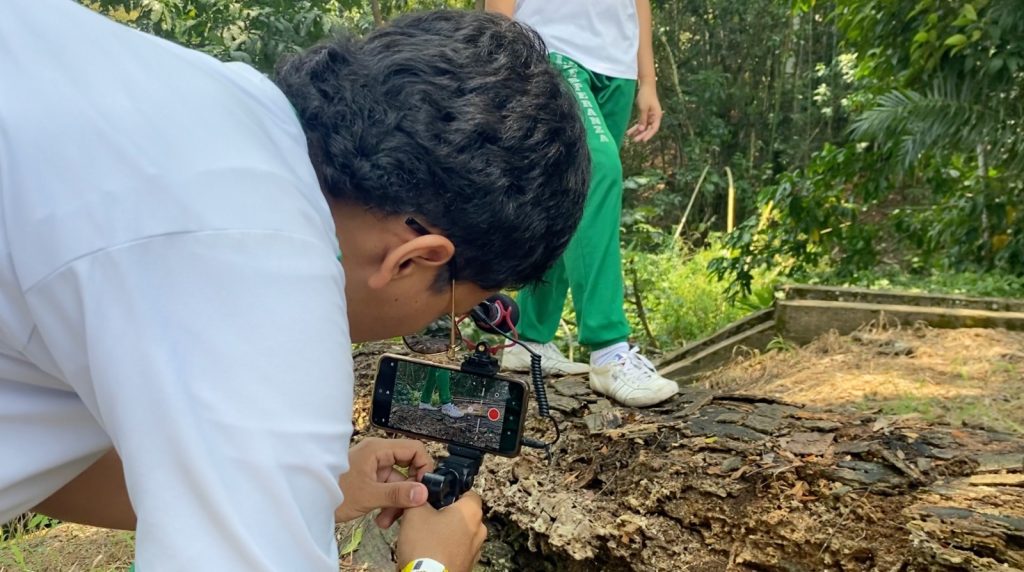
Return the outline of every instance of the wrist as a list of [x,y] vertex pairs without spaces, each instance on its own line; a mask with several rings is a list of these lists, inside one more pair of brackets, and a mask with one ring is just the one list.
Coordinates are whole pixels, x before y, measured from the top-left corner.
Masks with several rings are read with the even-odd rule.
[[637,81],[638,89],[651,89],[656,90],[656,77],[652,76],[642,76],[644,77],[639,77]]
[[429,558],[420,558],[412,561],[402,568],[401,572],[448,572],[447,568],[444,565],[437,561]]

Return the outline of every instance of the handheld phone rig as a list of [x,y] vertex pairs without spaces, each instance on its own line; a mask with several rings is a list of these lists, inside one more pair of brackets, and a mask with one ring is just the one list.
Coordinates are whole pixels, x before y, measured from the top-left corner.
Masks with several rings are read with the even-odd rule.
[[[472,310],[471,315],[478,328],[486,332],[500,335],[525,349],[531,356],[531,379],[540,416],[550,419],[555,431],[555,438],[550,443],[530,438],[522,438],[522,445],[533,448],[544,449],[547,460],[551,460],[551,447],[560,439],[560,429],[556,420],[551,416],[541,368],[541,355],[530,348],[511,335],[514,331],[514,322],[519,314],[515,302],[506,296],[497,294]],[[449,455],[439,461],[434,471],[423,476],[422,483],[428,488],[428,501],[434,508],[439,509],[454,503],[461,495],[470,490],[482,464],[485,453],[478,449],[462,446],[448,445]],[[486,342],[478,342],[473,353],[465,358],[460,368],[464,372],[487,377],[494,377],[499,372],[499,364]]]

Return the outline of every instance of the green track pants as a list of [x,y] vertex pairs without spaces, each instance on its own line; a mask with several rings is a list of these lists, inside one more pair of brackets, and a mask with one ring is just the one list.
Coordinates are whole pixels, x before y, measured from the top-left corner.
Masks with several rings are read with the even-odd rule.
[[591,157],[591,181],[581,223],[562,257],[547,274],[543,283],[524,289],[517,298],[522,313],[518,330],[523,339],[545,343],[553,339],[558,328],[567,293],[570,288],[577,319],[580,343],[596,349],[627,340],[631,331],[623,309],[624,291],[619,233],[622,204],[622,168],[619,152],[631,113],[636,86],[636,81],[610,77],[592,72],[565,56],[553,53],[550,60],[571,85],[579,103],[587,133],[587,143]]
[[450,373],[448,370],[436,369],[431,368],[428,371],[426,380],[423,389],[421,393],[420,402],[428,404],[432,403],[432,397],[436,386],[438,391],[441,404],[452,403],[452,396],[450,390]]

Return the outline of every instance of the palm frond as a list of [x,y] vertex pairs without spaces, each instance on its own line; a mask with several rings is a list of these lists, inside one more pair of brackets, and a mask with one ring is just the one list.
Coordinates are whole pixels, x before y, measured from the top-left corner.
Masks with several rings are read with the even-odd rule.
[[936,81],[925,94],[910,90],[894,90],[878,97],[876,105],[860,114],[851,124],[851,133],[856,139],[882,143],[899,142],[898,148],[903,167],[908,168],[927,153],[974,152],[980,145],[989,149],[993,158],[1002,158],[1016,170],[1024,167],[1024,132],[1021,120],[1024,115],[1024,106],[1011,100],[991,101],[1002,94],[981,93],[970,84],[960,85],[953,81]]

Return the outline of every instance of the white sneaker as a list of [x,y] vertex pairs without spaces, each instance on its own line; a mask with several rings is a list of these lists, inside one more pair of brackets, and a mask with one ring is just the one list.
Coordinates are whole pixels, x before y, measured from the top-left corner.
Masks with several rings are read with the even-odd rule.
[[465,413],[452,403],[446,403],[441,406],[441,412],[446,415],[452,418],[459,418],[464,417]]
[[429,403],[420,402],[419,405],[419,409],[421,410],[425,410],[436,411],[438,408],[434,406]]
[[606,364],[592,367],[589,378],[591,390],[605,395],[626,406],[635,407],[651,406],[669,399],[679,391],[678,384],[659,375],[651,362],[638,353],[638,348],[634,348],[628,352],[616,355],[614,360]]
[[[591,369],[589,365],[568,360],[552,341],[545,344],[525,341],[521,342],[542,355],[541,366],[543,375],[563,376],[570,375],[582,375],[588,373]],[[530,352],[517,344],[504,349],[501,363],[503,371],[530,372]]]

